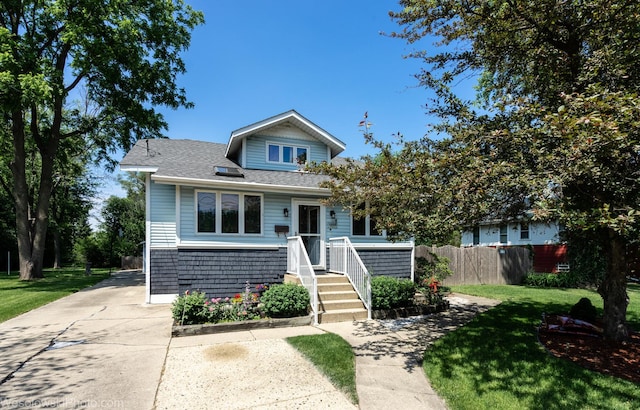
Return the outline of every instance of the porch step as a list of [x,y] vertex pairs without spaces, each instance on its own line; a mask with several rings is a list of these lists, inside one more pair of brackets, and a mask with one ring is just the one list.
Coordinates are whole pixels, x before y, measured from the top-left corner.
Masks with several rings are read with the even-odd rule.
[[358,299],[358,294],[352,289],[348,291],[319,291],[319,299],[326,301],[331,301],[349,299]]
[[364,307],[363,303],[357,298],[356,299],[340,300],[335,300],[325,301],[320,298],[319,304],[321,308],[325,311],[332,311],[346,309],[363,309]]
[[366,309],[362,308],[360,309],[341,309],[330,311],[326,311],[320,314],[318,319],[320,323],[332,323],[349,321],[358,320],[367,320],[367,313]]
[[351,284],[346,276],[337,274],[317,275],[318,282],[319,314],[318,321],[321,323],[331,323],[367,319],[368,313]]

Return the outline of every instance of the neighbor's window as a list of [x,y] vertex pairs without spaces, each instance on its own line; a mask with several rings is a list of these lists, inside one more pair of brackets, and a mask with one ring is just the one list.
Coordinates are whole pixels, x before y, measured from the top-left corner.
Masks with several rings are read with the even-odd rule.
[[480,243],[480,228],[479,226],[475,226],[473,229],[473,245],[479,245]]
[[[357,236],[379,236],[383,233],[377,229],[376,224],[376,217],[368,214],[364,217],[357,217],[352,215],[352,235]],[[357,207],[358,210],[365,210],[367,205],[362,204]]]
[[245,234],[261,234],[262,230],[262,196],[258,195],[199,191],[196,193],[197,203],[197,232],[202,233]]
[[508,234],[507,225],[501,225],[500,228],[500,243],[504,243],[505,245],[508,241],[508,239],[507,232]]
[[198,232],[215,232],[216,224],[216,193],[206,192],[197,192],[197,220]]
[[269,143],[267,149],[268,153],[267,158],[269,162],[288,164],[305,164],[307,160],[309,147],[306,147]]
[[529,224],[527,223],[521,223],[520,226],[520,239],[522,240],[526,240],[530,239]]

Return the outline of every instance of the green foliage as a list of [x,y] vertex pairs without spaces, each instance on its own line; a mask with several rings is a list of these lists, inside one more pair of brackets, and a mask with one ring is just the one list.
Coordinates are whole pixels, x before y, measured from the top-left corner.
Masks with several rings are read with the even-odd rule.
[[577,287],[578,284],[575,276],[571,272],[549,273],[536,273],[532,272],[527,274],[523,279],[523,284],[527,286],[549,288],[570,288]]
[[[455,292],[502,300],[501,304],[481,314],[465,325],[439,339],[425,351],[423,368],[434,389],[444,398],[451,409],[531,409],[535,408],[572,409],[633,409],[640,400],[640,390],[636,384],[580,367],[566,360],[552,357],[541,348],[536,336],[536,330],[543,312],[568,312],[573,304],[582,297],[589,298],[601,313],[602,302],[597,292],[580,289],[539,289],[520,286],[472,285],[451,287]],[[630,325],[640,328],[640,287],[629,286],[629,311]]]
[[175,299],[172,305],[172,317],[179,325],[188,325],[205,323],[207,322],[208,310],[205,305],[206,300],[206,296],[204,292],[192,291],[186,291],[184,294]]
[[[181,1],[147,0],[126,1],[82,0],[71,2],[60,0],[3,2],[0,12],[0,113],[4,121],[0,136],[7,153],[4,164],[11,163],[11,178],[4,178],[5,189],[12,190],[15,207],[17,240],[23,280],[41,276],[52,195],[59,176],[70,162],[61,159],[70,146],[97,161],[106,161],[108,168],[115,164],[108,154],[121,149],[127,150],[136,139],[159,136],[167,124],[153,107],[162,105],[174,108],[191,106],[176,80],[186,69],[179,54],[189,46],[191,30],[203,22],[203,15]],[[60,218],[56,228],[62,227],[64,219]],[[79,96],[85,99],[80,102],[72,101]],[[65,194],[55,194],[61,202]]]
[[175,322],[181,325],[227,322],[251,320],[260,319],[262,316],[259,295],[251,292],[250,285],[247,281],[244,292],[236,294],[233,298],[214,298],[208,299],[204,292],[194,291],[186,291],[173,302],[172,309],[172,315]]
[[427,286],[429,282],[434,280],[440,282],[447,277],[453,274],[453,271],[449,268],[450,260],[446,257],[437,255],[434,253],[430,253],[428,258],[417,258],[416,263],[416,272],[418,279],[418,284],[421,286]]
[[372,309],[376,310],[389,309],[412,306],[414,302],[416,288],[414,283],[410,280],[406,279],[400,279],[384,276],[374,276],[371,280]]
[[263,294],[260,300],[263,305],[265,315],[270,317],[277,318],[303,316],[308,314],[310,303],[310,297],[308,292],[305,287],[290,283],[276,284],[269,287]]
[[326,333],[318,335],[306,335],[287,338],[286,341],[298,350],[314,364],[331,382],[334,386],[346,394],[353,404],[358,404],[358,398],[356,386],[355,363],[355,356],[349,343],[337,334],[331,333]]

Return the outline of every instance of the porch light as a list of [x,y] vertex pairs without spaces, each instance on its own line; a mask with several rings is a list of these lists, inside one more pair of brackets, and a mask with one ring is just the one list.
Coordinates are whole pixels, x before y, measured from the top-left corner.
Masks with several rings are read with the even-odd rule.
[[334,210],[330,210],[330,218],[335,220],[336,218],[336,214]]
[[284,208],[283,211],[284,216],[286,219],[289,215],[289,211],[288,208]]

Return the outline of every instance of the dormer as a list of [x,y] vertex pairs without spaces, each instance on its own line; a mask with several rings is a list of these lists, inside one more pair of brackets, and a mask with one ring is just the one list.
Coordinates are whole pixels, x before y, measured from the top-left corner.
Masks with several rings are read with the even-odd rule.
[[329,162],[346,148],[344,143],[298,113],[294,109],[239,129],[232,132],[227,146],[226,157],[246,169],[293,171],[299,170],[307,161],[322,162]]

